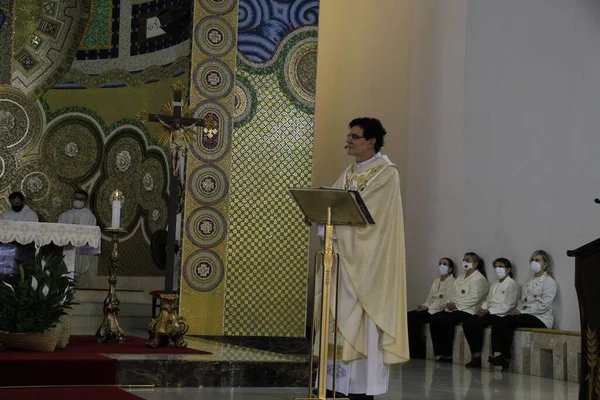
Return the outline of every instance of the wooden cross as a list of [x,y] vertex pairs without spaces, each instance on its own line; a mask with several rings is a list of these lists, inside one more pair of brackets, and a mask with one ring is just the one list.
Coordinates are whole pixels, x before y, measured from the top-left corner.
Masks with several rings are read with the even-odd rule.
[[150,114],[143,111],[136,117],[143,122],[157,122],[161,124],[155,136],[161,146],[168,148],[171,153],[173,174],[170,181],[167,224],[168,228],[165,286],[165,293],[174,293],[177,280],[174,266],[175,256],[176,223],[178,210],[181,202],[180,195],[183,191],[183,186],[180,180],[180,176],[185,176],[181,172],[184,165],[180,165],[181,159],[185,160],[186,153],[195,132],[191,130],[195,127],[201,127],[204,133],[211,137],[217,133],[215,121],[211,118],[199,119],[192,117],[193,113],[188,104],[183,105],[183,95],[184,85],[178,80],[171,87],[173,91],[173,101],[165,104],[161,107],[161,114]]
[[148,113],[143,111],[136,117],[143,122],[157,122],[161,124],[157,131],[156,137],[160,145],[167,148],[171,151],[173,175],[177,176],[180,170],[180,166],[179,162],[180,158],[184,158],[191,141],[193,140],[193,128],[198,127],[202,128],[204,133],[211,137],[217,134],[216,123],[212,118],[199,119],[192,117],[192,111],[188,104],[183,105],[183,93],[184,87],[181,81],[177,81],[171,87],[173,91],[173,102],[164,104],[161,108],[162,114],[158,114]]

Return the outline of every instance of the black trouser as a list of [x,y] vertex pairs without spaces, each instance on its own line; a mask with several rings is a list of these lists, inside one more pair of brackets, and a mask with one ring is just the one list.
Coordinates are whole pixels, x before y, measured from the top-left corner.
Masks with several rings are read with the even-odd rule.
[[455,330],[455,326],[463,322],[472,315],[466,312],[457,310],[452,312],[443,311],[435,314],[431,317],[430,327],[434,350],[436,356],[452,357],[453,343]]
[[471,354],[476,353],[481,353],[483,347],[484,329],[492,324],[496,319],[503,318],[496,315],[488,314],[481,317],[474,315],[466,319],[463,323],[463,331],[470,348]]
[[526,327],[531,328],[546,328],[545,324],[535,316],[528,314],[520,314],[518,315],[511,315],[500,318],[494,321],[492,325],[492,350],[495,352],[499,352],[507,358],[511,359],[511,348],[514,335],[514,331],[518,328]]
[[414,310],[407,313],[409,346],[410,350],[410,357],[415,359],[420,358],[422,359],[426,357],[426,348],[425,337],[423,333],[423,326],[430,322],[432,315],[427,311],[418,311]]

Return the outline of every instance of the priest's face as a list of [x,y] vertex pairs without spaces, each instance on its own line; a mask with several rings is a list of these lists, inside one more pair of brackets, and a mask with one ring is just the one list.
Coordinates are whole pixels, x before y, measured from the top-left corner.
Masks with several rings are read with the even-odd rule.
[[347,150],[348,154],[355,157],[357,162],[365,161],[369,159],[375,155],[374,146],[375,142],[375,138],[369,139],[365,139],[363,129],[359,126],[355,126],[350,128],[350,132],[347,134],[346,139]]

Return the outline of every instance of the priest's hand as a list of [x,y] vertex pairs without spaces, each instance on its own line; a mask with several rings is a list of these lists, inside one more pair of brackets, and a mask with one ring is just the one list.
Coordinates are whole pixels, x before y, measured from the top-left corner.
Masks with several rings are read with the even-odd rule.
[[517,309],[513,309],[515,310],[512,310],[510,314],[513,315],[519,315],[522,313]]
[[450,302],[446,304],[446,306],[448,309],[448,310],[452,311],[457,309],[456,306],[457,305],[453,302]]
[[419,305],[416,309],[416,311],[427,311],[428,309],[428,307],[427,306]]
[[489,310],[487,309],[479,308],[476,313],[477,316],[482,317],[489,314]]

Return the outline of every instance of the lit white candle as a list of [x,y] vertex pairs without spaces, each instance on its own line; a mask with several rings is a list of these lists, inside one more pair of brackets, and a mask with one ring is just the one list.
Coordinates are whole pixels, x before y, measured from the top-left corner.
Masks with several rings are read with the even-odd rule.
[[121,203],[121,198],[120,193],[117,189],[112,195],[112,228],[119,228],[120,226]]

